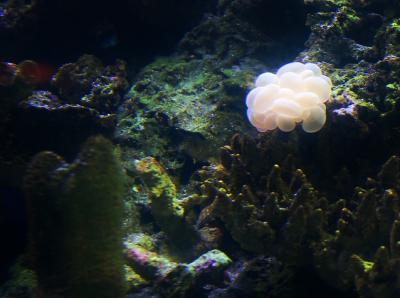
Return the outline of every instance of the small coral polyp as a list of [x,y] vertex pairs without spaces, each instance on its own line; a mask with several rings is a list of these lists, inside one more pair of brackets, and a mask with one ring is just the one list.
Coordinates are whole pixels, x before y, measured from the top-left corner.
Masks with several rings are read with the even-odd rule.
[[257,77],[255,84],[255,88],[250,91],[246,98],[247,112],[247,116],[251,124],[260,132],[264,132],[278,128],[282,131],[289,132],[295,128],[297,123],[302,123],[303,130],[309,133],[313,133],[319,131],[324,125],[326,121],[326,108],[324,103],[331,98],[331,89],[332,85],[331,81],[327,76],[323,75],[319,67],[313,63],[306,63],[294,62],[285,65],[278,69],[276,74],[268,72],[263,73]]

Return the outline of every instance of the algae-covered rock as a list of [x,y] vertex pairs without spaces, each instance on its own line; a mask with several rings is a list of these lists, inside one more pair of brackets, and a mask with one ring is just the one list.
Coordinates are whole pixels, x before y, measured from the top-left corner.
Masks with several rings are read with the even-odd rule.
[[178,266],[159,281],[157,285],[157,291],[164,297],[189,297],[202,296],[203,286],[207,284],[221,285],[222,283],[224,270],[233,262],[224,252],[217,250],[212,250],[202,255],[192,262],[188,264],[181,264]]
[[[165,59],[160,59],[146,67],[128,93],[124,111],[120,116],[118,127],[118,137],[123,144],[131,144],[146,154],[160,158],[171,169],[180,168],[177,158],[169,153],[169,147],[180,154],[185,154],[192,158],[194,162],[204,160],[214,156],[219,146],[223,144],[236,129],[243,129],[246,124],[237,112],[242,110],[241,104],[246,88],[249,76],[245,73],[233,70],[229,81],[232,86],[227,86],[228,82],[223,72],[213,66],[198,59],[188,61],[183,56]],[[233,93],[229,88],[235,88]]]
[[25,185],[30,223],[30,253],[38,278],[39,292],[46,297],[108,297],[113,296],[122,298],[125,290],[123,278],[122,237],[122,201],[124,190],[124,177],[119,164],[114,155],[112,143],[99,135],[88,140],[83,147],[77,159],[69,165],[59,156],[51,152],[43,152],[38,154],[31,163],[25,178]]
[[228,287],[213,289],[208,297],[261,297],[287,298],[296,296],[293,292],[293,272],[281,262],[275,258],[271,257],[258,256],[248,261],[239,261],[229,268],[226,273],[229,283]]
[[149,157],[135,162],[136,170],[140,178],[142,179],[148,190],[148,194],[150,202],[151,211],[156,221],[160,227],[170,238],[173,244],[179,247],[189,247],[193,245],[197,239],[197,235],[194,229],[186,220],[184,216],[184,208],[179,204],[176,192],[176,188],[165,170],[154,158]]
[[73,104],[77,104],[97,110],[101,114],[107,114],[115,112],[121,100],[122,95],[127,87],[126,74],[127,70],[125,61],[117,60],[115,64],[105,67],[99,59],[91,55],[83,55],[74,63],[69,63],[60,67],[54,76],[52,82],[61,98],[67,103]]
[[[297,50],[297,45],[303,43],[305,38],[302,34],[296,40],[295,45],[286,39],[288,33],[284,27],[302,22],[305,17],[296,15],[298,7],[303,8],[302,4],[297,3],[285,8],[278,3],[266,3],[258,1],[232,1],[236,3],[218,4],[218,12],[210,15],[184,36],[175,53],[167,58],[159,58],[144,68],[136,77],[118,118],[117,139],[122,145],[126,155],[125,159],[153,156],[160,160],[165,166],[185,182],[192,172],[206,162],[217,158],[218,148],[224,144],[238,131],[249,131],[250,127],[246,120],[243,99],[247,91],[252,85],[253,79],[256,74],[266,69],[276,68],[294,57]],[[304,25],[289,29],[290,34],[295,30],[303,31]],[[260,11],[266,12],[267,16],[259,16]],[[282,23],[282,26],[276,26],[275,21]],[[246,7],[245,11],[237,7]]]

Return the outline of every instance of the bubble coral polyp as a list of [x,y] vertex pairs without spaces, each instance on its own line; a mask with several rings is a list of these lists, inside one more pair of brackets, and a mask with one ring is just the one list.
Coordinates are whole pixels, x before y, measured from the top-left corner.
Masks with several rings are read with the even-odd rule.
[[306,63],[294,62],[285,65],[278,69],[276,74],[265,72],[258,76],[255,82],[255,88],[250,91],[246,97],[247,115],[250,122],[260,132],[264,132],[278,128],[285,132],[290,132],[296,127],[296,123],[302,122],[302,127],[304,131],[311,133],[319,131],[324,125],[326,121],[326,108],[324,103],[331,98],[331,89],[332,85],[331,81],[327,76],[323,75],[319,67],[313,63]]

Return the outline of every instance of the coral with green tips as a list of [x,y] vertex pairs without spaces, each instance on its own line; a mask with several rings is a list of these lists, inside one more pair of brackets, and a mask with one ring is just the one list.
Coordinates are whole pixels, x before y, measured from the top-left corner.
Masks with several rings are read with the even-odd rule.
[[397,282],[400,276],[399,272],[400,264],[400,220],[395,220],[391,230],[390,244],[388,248],[384,246],[379,247],[376,252],[372,262],[364,259],[357,255],[352,255],[352,264],[355,277],[355,285],[360,298],[364,298],[371,297],[375,298],[382,297],[398,297],[400,294],[400,288]]

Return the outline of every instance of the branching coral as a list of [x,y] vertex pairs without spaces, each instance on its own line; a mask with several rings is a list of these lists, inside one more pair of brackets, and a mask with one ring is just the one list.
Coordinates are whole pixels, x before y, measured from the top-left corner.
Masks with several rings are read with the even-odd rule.
[[275,165],[270,168],[262,168],[270,172],[265,176],[258,176],[253,170],[258,170],[247,159],[249,153],[242,150],[248,150],[251,144],[247,144],[243,147],[237,146],[239,136],[235,137],[231,146],[223,147],[223,163],[224,167],[208,168],[203,169],[201,173],[205,180],[201,187],[204,196],[213,198],[212,203],[201,212],[199,219],[199,224],[204,225],[210,222],[210,217],[217,217],[222,221],[233,237],[245,250],[261,253],[268,253],[274,250],[277,246],[281,246],[280,253],[296,260],[296,254],[300,255],[302,250],[307,248],[307,242],[320,237],[322,228],[324,224],[323,219],[327,211],[327,202],[310,184],[301,170],[293,168],[289,162],[282,167]]

